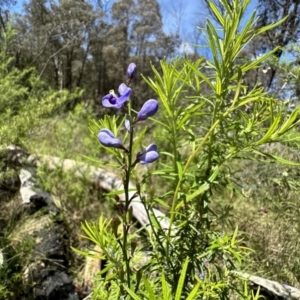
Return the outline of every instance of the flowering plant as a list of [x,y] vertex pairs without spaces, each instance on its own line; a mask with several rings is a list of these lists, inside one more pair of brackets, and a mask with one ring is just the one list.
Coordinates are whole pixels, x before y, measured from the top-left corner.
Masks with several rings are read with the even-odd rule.
[[[217,210],[213,202],[219,189],[226,187],[237,191],[228,163],[233,160],[250,157],[259,160],[259,156],[291,164],[284,159],[263,151],[260,146],[270,143],[287,141],[285,133],[297,125],[298,108],[288,117],[283,112],[283,103],[266,95],[257,85],[249,92],[243,82],[243,73],[256,68],[273,54],[277,48],[251,62],[240,59],[241,51],[253,37],[278,25],[274,24],[254,30],[255,11],[241,30],[240,24],[250,0],[233,0],[233,5],[229,6],[226,0],[220,0],[224,10],[224,14],[209,0],[212,13],[221,24],[222,39],[208,19],[205,32],[212,54],[212,61],[201,59],[194,62],[186,58],[161,62],[161,73],[152,65],[154,78],[143,78],[160,100],[148,99],[137,113],[132,110],[130,100],[132,82],[136,74],[136,64],[130,63],[127,72],[128,80],[119,87],[120,98],[112,92],[101,99],[104,106],[122,110],[125,114],[124,119],[106,117],[99,123],[93,122],[94,133],[98,129],[98,138],[102,146],[116,158],[122,171],[122,190],[111,193],[119,207],[120,217],[108,220],[101,217],[97,226],[86,222],[83,226],[86,236],[100,247],[102,253],[97,255],[108,263],[100,273],[107,276],[99,281],[98,290],[94,294],[95,299],[161,299],[162,294],[164,299],[231,299],[235,291],[244,299],[257,299],[257,295],[249,294],[246,288],[233,284],[230,271],[240,267],[248,252],[238,241],[238,231],[224,233],[222,224],[229,214],[229,209]],[[145,227],[149,239],[140,244],[141,235],[132,231],[134,205],[138,198],[148,221]],[[147,137],[145,128],[138,134],[138,124],[144,126],[149,120],[157,124],[155,132],[150,136],[151,144],[141,152],[136,151],[143,139]],[[149,168],[141,178],[135,175],[137,164],[146,165],[154,163],[154,168]],[[156,212],[155,207],[163,208],[169,213],[168,218]],[[123,143],[119,138],[122,127],[126,128]],[[133,189],[129,181],[135,181],[136,185]],[[125,195],[124,201],[120,201],[121,192]],[[158,177],[154,185],[152,177]],[[91,256],[91,252],[80,252]]]

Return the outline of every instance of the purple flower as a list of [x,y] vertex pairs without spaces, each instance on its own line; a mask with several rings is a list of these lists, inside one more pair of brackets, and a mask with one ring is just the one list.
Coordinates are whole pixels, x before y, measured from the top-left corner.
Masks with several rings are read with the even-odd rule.
[[108,129],[104,128],[106,129],[101,129],[98,135],[98,138],[101,144],[106,147],[110,147],[119,149],[123,149],[127,152],[129,151],[123,146],[121,141],[115,137],[113,133]]
[[199,273],[198,276],[201,281],[203,281],[205,277],[205,274],[203,273]]
[[130,131],[130,122],[128,116],[126,116],[125,123],[125,128],[126,128],[129,133]]
[[137,69],[136,64],[134,63],[130,63],[127,69],[127,75],[130,80],[131,80],[135,77]]
[[147,101],[146,101],[139,112],[138,112],[136,120],[133,122],[135,123],[142,120],[145,120],[150,117],[154,115],[158,110],[158,103],[156,100],[152,99],[151,99]]
[[138,154],[137,157],[137,161],[141,163],[143,165],[147,165],[145,164],[151,163],[155,161],[159,158],[159,155],[157,151],[157,146],[154,144],[152,144],[148,146],[144,152]]
[[102,98],[102,105],[105,107],[112,107],[118,109],[120,109],[129,98],[131,94],[132,90],[123,83],[119,86],[118,92],[119,90],[120,97],[119,97],[115,94],[113,90],[110,91],[110,93]]

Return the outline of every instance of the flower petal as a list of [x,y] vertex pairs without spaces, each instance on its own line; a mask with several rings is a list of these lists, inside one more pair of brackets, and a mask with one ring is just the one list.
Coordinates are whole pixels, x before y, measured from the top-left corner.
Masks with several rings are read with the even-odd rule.
[[98,138],[101,144],[106,147],[121,148],[122,148],[122,143],[119,139],[115,138],[115,137],[112,132],[108,129],[101,129],[98,135]]
[[130,131],[130,122],[128,116],[126,116],[125,123],[125,128],[126,128],[129,133]]
[[138,155],[137,160],[143,165],[147,165],[145,164],[151,163],[155,161],[159,158],[159,154],[157,151],[157,146],[154,144],[152,144],[148,146],[145,151]]
[[105,107],[115,107],[117,103],[117,98],[111,94],[108,94],[102,98],[102,105]]
[[148,151],[150,152],[146,152],[140,155],[142,156],[139,156],[139,160],[142,165],[145,165],[151,163],[155,161],[159,158],[159,156],[158,152],[154,151]]
[[120,85],[118,89],[120,95],[123,95],[127,90],[128,89],[130,88],[126,86],[127,85],[123,83],[121,84]]
[[158,110],[158,103],[156,100],[152,99],[151,99],[147,101],[146,101],[141,109],[138,113],[137,118],[137,120],[145,120],[149,117],[153,116]]
[[115,107],[117,108],[121,108],[124,104],[129,98],[131,94],[132,91],[131,88],[127,88],[127,89],[121,97],[117,99],[117,103]]
[[158,149],[157,148],[156,144],[150,144],[146,149],[146,151],[156,151],[156,153]]

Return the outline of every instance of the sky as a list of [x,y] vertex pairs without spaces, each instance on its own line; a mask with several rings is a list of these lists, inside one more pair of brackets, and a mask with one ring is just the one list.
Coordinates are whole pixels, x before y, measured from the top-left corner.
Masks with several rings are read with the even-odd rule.
[[[206,8],[204,5],[204,0],[158,0],[161,6],[161,10],[163,15],[164,24],[164,28],[166,32],[174,31],[178,30],[183,41],[182,45],[180,47],[179,52],[184,52],[187,54],[192,54],[195,48],[193,47],[195,42],[198,44],[206,44],[206,41],[202,34],[196,26],[204,27],[207,18],[210,17]],[[251,1],[247,9],[246,18],[253,12],[257,5],[258,0],[251,0]],[[209,50],[204,47],[200,50],[203,55],[208,55]]]
[[[161,12],[163,16],[164,30],[167,33],[174,32],[179,33],[183,41],[182,45],[179,48],[179,52],[184,52],[187,54],[191,54],[194,50],[193,43],[205,43],[205,41],[201,35],[200,31],[197,28],[197,26],[204,26],[208,14],[203,5],[204,0],[158,0],[161,7]],[[13,11],[20,13],[23,9],[23,3],[29,1],[23,0],[17,0],[17,4],[14,6]],[[257,0],[251,0],[250,4],[248,8],[248,13],[252,12],[257,4]],[[112,3],[117,0],[103,0],[101,1]],[[202,51],[206,51],[205,49]]]

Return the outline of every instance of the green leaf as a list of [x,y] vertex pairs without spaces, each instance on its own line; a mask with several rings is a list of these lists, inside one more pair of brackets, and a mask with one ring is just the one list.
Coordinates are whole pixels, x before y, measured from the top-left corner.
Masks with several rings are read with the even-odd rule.
[[[276,52],[281,47],[277,47],[275,48],[269,52],[263,55],[259,58],[253,61],[252,63],[243,65],[241,67],[241,71],[244,73],[252,69],[259,67],[262,62],[266,60]],[[237,79],[238,75],[238,73],[235,73],[230,79],[230,81]]]
[[162,231],[162,229],[160,224],[158,220],[157,219],[156,215],[152,212],[150,214],[150,220],[151,224],[153,227],[154,228],[159,231]]
[[[187,195],[187,201],[190,201],[201,194],[208,190],[210,186],[210,184],[206,183],[205,183],[201,185],[199,189],[198,189],[193,193],[191,195]],[[180,202],[177,206],[176,208],[178,208],[182,205],[184,204]]]
[[163,300],[168,300],[170,299],[171,291],[171,290],[166,280],[164,271],[162,271],[162,273],[161,280],[162,284]]
[[292,162],[294,161],[287,160],[281,157],[267,153],[265,153],[256,149],[255,149],[252,151],[256,154],[258,154],[264,157],[268,157],[272,159],[273,162],[276,161],[286,165],[296,166],[300,166],[300,163]]
[[141,141],[143,138],[148,129],[148,128],[146,125],[143,130],[138,136],[135,141],[132,147],[132,153],[134,153],[135,152],[137,147],[140,145]]
[[214,181],[218,175],[220,170],[219,167],[220,166],[215,166],[213,169],[214,171],[211,175],[208,180],[210,182],[214,182]]
[[221,71],[220,67],[218,51],[220,54],[220,46],[218,42],[219,40],[217,33],[214,27],[208,18],[207,23],[207,30],[209,41],[209,45],[211,49],[213,55],[214,61],[214,65],[218,71],[219,74]]
[[189,294],[187,298],[185,299],[188,300],[194,300],[196,296],[201,285],[201,282],[198,282],[197,284]]
[[263,137],[255,143],[256,146],[261,145],[270,141],[272,141],[272,139],[271,137],[275,132],[276,131],[281,120],[281,116],[282,116],[281,112],[279,112],[269,127],[267,131]]
[[[114,263],[110,263],[106,265],[105,268],[101,269],[98,274],[101,275],[106,273],[111,269],[116,266],[115,265]],[[115,274],[113,274],[113,279],[115,276]],[[109,280],[107,276],[106,280]]]
[[165,208],[169,209],[170,208],[168,204],[166,203],[167,202],[158,198],[154,198],[154,201],[159,204]]
[[236,238],[238,233],[238,226],[236,226],[234,233],[231,240],[231,247],[234,247],[236,242]]
[[123,287],[131,297],[135,300],[142,300],[139,296],[130,289],[124,284],[123,283]]
[[180,162],[178,161],[176,161],[177,171],[178,176],[181,181],[182,179],[182,166]]
[[149,300],[156,300],[155,294],[152,287],[151,286],[149,282],[145,276],[143,276],[143,281],[145,285],[145,287],[148,293]]
[[286,122],[282,125],[278,132],[278,135],[281,135],[285,133],[296,125],[298,125],[294,122],[298,119],[300,111],[300,107],[296,108],[298,109],[293,110],[293,111]]
[[[254,35],[251,35],[250,34],[249,31],[251,27],[254,23],[255,15],[255,11],[254,11],[243,29],[243,30],[239,36],[234,44],[234,47],[232,51],[232,59],[235,59],[240,52],[241,52],[243,48],[247,45]],[[247,39],[246,43],[244,40],[244,39],[247,34],[250,35]],[[250,37],[251,36],[251,39]]]
[[230,18],[233,19],[234,19],[234,17],[233,12],[231,8],[228,4],[228,0],[221,0],[222,5],[225,7],[227,14],[229,14]]
[[215,5],[212,1],[209,1],[209,5],[214,14],[222,26],[224,26],[224,20],[221,14]]
[[181,270],[181,272],[178,284],[176,291],[175,297],[174,300],[180,300],[182,295],[183,288],[186,276],[186,272],[189,264],[189,258],[186,258],[186,259]]
[[216,79],[215,92],[217,96],[220,96],[222,92],[223,88],[222,90],[222,82],[220,77],[219,76],[218,74],[216,77]]
[[275,23],[271,24],[268,25],[258,29],[255,33],[255,35],[259,35],[276,27],[280,25],[286,21],[289,16],[285,16],[284,18],[279,21]]

